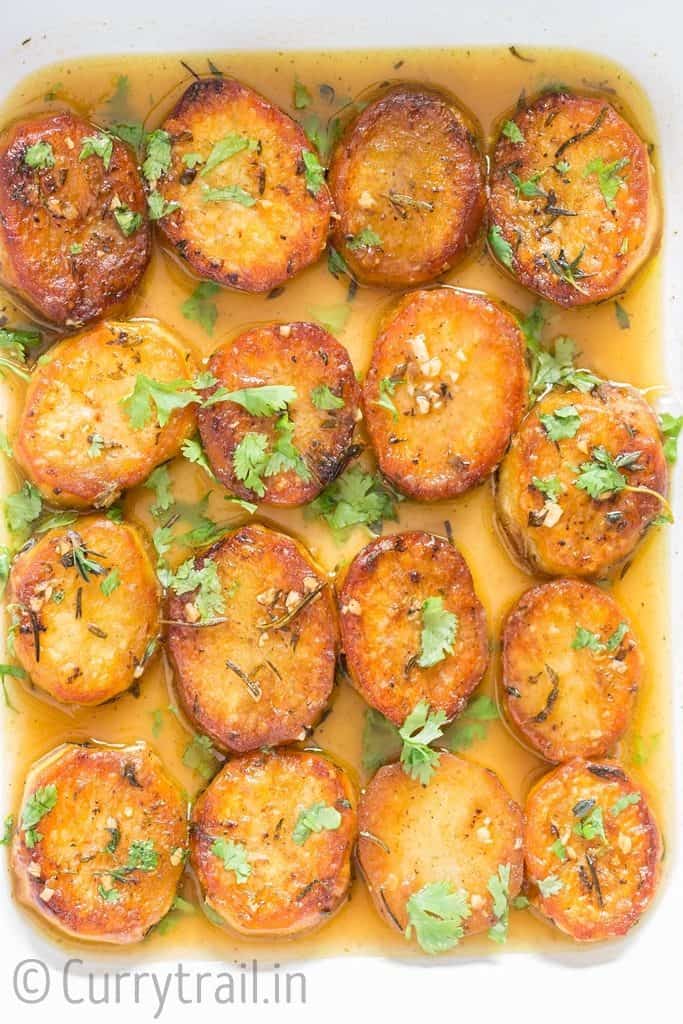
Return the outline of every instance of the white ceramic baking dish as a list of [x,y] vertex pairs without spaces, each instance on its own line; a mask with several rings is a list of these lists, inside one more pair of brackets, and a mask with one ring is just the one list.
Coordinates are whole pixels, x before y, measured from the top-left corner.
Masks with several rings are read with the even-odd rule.
[[[478,0],[473,4],[347,0],[337,8],[312,0],[266,0],[254,5],[240,5],[228,0],[202,0],[201,5],[172,0],[142,4],[137,0],[71,0],[65,5],[43,0],[8,5],[4,11],[0,41],[0,92],[2,96],[29,71],[62,58],[101,53],[246,49],[325,49],[362,47],[491,44],[543,45],[599,52],[627,66],[647,91],[658,120],[665,203],[664,292],[669,379],[680,396],[683,317],[679,292],[683,273],[683,133],[681,37],[683,10],[677,0],[575,0],[560,4],[529,0]],[[667,883],[655,909],[624,944],[552,957],[520,953],[421,965],[416,961],[346,958],[289,966],[284,948],[282,965],[306,972],[306,1004],[253,1004],[250,982],[243,1000],[237,983],[233,1004],[217,1005],[214,984],[205,985],[199,1000],[196,980],[201,971],[232,969],[237,980],[243,972],[234,964],[185,963],[188,978],[181,994],[177,982],[170,983],[163,1009],[152,979],[140,980],[137,996],[132,980],[123,979],[118,1000],[112,984],[108,1004],[94,1006],[88,998],[88,970],[101,978],[106,966],[100,961],[72,966],[74,983],[64,988],[61,976],[65,955],[34,930],[10,899],[8,878],[0,882],[0,1002],[5,1021],[45,1021],[51,1013],[68,1020],[129,1021],[198,1019],[200,1014],[237,1013],[241,1020],[338,1018],[350,1011],[369,1019],[416,1020],[429,1014],[488,1022],[518,1020],[555,1024],[589,1018],[629,1024],[655,1015],[666,1024],[679,1018],[680,927],[683,916],[683,869],[676,841],[667,851]],[[682,477],[679,472],[675,485],[679,524],[671,531],[673,602],[675,751],[677,792],[681,794],[683,625]],[[47,976],[50,991],[43,1000],[21,1002],[13,991],[16,965],[32,957],[44,962],[25,982],[38,993]],[[124,969],[156,972],[162,989],[176,964],[136,964],[133,950]],[[3,798],[9,768],[0,761]],[[675,819],[680,833],[680,800]]]

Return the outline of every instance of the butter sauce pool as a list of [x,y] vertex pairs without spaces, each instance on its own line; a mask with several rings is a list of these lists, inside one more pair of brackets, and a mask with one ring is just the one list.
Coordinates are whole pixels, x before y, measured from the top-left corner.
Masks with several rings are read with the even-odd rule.
[[[155,128],[190,81],[190,73],[207,74],[214,68],[243,80],[302,121],[316,113],[323,124],[360,93],[385,81],[405,79],[448,89],[477,117],[488,147],[499,122],[513,107],[522,90],[529,96],[551,83],[602,92],[623,111],[646,141],[656,144],[654,119],[646,97],[625,70],[603,59],[578,52],[518,48],[395,50],[391,51],[212,53],[102,57],[54,64],[25,78],[3,105],[1,124],[41,111],[70,108],[104,126],[114,122],[143,120],[147,129]],[[255,321],[311,319],[334,312],[346,323],[336,334],[349,351],[359,375],[367,370],[376,323],[392,295],[379,289],[363,288],[348,302],[348,279],[334,279],[323,259],[271,297],[219,292],[212,298],[219,312],[212,337],[180,310],[198,283],[158,244],[152,262],[126,315],[157,317],[201,356],[208,356],[219,343]],[[201,777],[181,763],[191,734],[172,709],[176,705],[169,669],[159,658],[143,677],[140,692],[83,712],[56,707],[11,679],[7,685],[13,708],[5,710],[5,751],[11,783],[5,810],[16,813],[26,772],[33,761],[65,740],[95,739],[112,743],[149,742],[192,799],[204,785]],[[652,529],[611,591],[630,618],[642,646],[646,668],[632,725],[615,754],[647,789],[666,841],[671,831],[672,765],[667,542],[665,529]],[[180,894],[195,903],[195,913],[174,912],[166,927],[152,931],[141,947],[105,950],[107,958],[171,957],[181,952],[206,959],[288,961],[347,953],[421,957],[420,952],[379,920],[362,880],[354,880],[350,901],[328,925],[312,935],[286,942],[246,940],[219,929],[203,916],[192,878],[188,877]],[[612,300],[594,308],[565,312],[546,307],[546,338],[569,333],[582,353],[581,362],[601,375],[646,389],[664,384],[660,256],[655,257],[618,300],[628,314],[630,329],[620,326]],[[491,481],[456,500],[432,505],[400,504],[398,522],[385,523],[385,531],[424,529],[444,534],[446,520],[473,574],[476,589],[486,609],[494,656],[480,691],[494,696],[499,672],[499,640],[502,620],[519,595],[538,581],[512,562],[494,525]],[[513,796],[522,803],[530,786],[548,767],[514,738],[502,721],[494,721],[464,754],[496,771]],[[347,767],[362,786],[361,749],[365,705],[343,677],[335,690],[331,711],[309,740]],[[259,518],[302,540],[327,572],[346,564],[370,538],[361,528],[339,545],[323,522],[305,519],[302,510],[265,510]],[[528,313],[535,299],[496,269],[479,239],[468,259],[445,277],[448,283],[489,293]],[[507,950],[531,949],[549,953],[578,948],[528,911],[512,911]],[[176,498],[198,502],[212,486],[202,470],[177,459],[172,470]],[[153,493],[139,487],[123,501],[126,516],[152,530],[156,524],[148,512]],[[14,379],[5,381],[6,402],[2,426],[10,436],[24,386]],[[483,936],[461,944],[455,956],[476,956],[499,951]],[[220,523],[234,516],[215,484],[207,514]],[[3,459],[4,493],[17,489],[21,482],[15,467]],[[27,321],[0,292],[0,314],[13,324]],[[307,87],[313,103],[304,109],[294,109],[295,80]],[[69,950],[85,948],[50,931],[50,940]]]

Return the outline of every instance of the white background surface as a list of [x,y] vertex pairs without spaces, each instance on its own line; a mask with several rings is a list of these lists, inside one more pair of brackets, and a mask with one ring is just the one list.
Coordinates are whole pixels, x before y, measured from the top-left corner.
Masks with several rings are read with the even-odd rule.
[[[679,0],[480,0],[470,4],[396,0],[347,0],[335,7],[318,0],[276,0],[248,5],[230,0],[165,0],[112,0],[107,5],[101,0],[23,0],[3,10],[0,39],[0,90],[2,94],[31,69],[64,57],[103,52],[248,48],[325,48],[363,46],[461,45],[482,43],[550,45],[600,51],[627,66],[642,82],[659,117],[665,187],[666,307],[671,380],[681,395],[683,240],[683,7]],[[251,1021],[335,1021],[352,1013],[366,1020],[422,1021],[428,1014],[482,1024],[524,1021],[529,1024],[601,1021],[628,1024],[653,1019],[665,1024],[683,1020],[680,995],[683,874],[680,861],[681,725],[683,651],[683,568],[680,522],[673,539],[677,564],[672,632],[677,643],[674,707],[678,722],[676,752],[679,800],[674,870],[659,904],[621,949],[597,950],[577,957],[552,958],[514,954],[479,961],[436,962],[425,967],[397,961],[342,959],[307,966],[307,1005],[216,1005],[211,995],[216,984],[206,979],[204,1002],[196,1004],[196,975],[205,966],[187,962],[192,980],[185,983],[185,1005],[174,982],[159,1020],[167,1022],[208,1019]],[[137,1006],[131,979],[122,980],[122,1002],[93,1006],[87,1002],[88,981],[82,973],[71,981],[70,997],[87,1001],[76,1005],[65,1000],[60,973],[63,957],[32,932],[11,903],[5,878],[0,881],[0,1004],[3,1022],[59,1021],[152,1021],[160,1005],[149,978],[141,979]],[[47,961],[50,995],[35,1006],[19,1003],[13,992],[13,973],[18,963],[32,956]],[[682,473],[676,481],[678,519],[683,520]],[[175,965],[159,965],[160,985]],[[28,977],[33,988],[45,977],[40,973]],[[139,971],[149,971],[152,965],[139,963]],[[214,971],[232,967],[213,964]]]

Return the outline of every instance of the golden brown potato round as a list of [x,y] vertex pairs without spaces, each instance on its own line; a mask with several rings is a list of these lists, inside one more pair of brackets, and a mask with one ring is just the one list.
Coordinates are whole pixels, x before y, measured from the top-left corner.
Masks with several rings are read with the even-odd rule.
[[187,853],[188,834],[185,803],[176,784],[166,774],[160,761],[144,744],[117,748],[66,743],[35,765],[27,780],[11,852],[17,898],[56,927],[77,939],[120,944],[138,942],[171,908]]
[[502,636],[503,702],[507,716],[526,741],[548,761],[563,762],[576,757],[600,757],[608,753],[624,733],[630,722],[642,673],[642,656],[628,620],[612,597],[599,587],[578,580],[562,579],[537,586],[523,595],[506,620]]
[[257,525],[240,528],[194,560],[198,568],[214,563],[224,609],[219,618],[226,620],[210,626],[200,626],[194,592],[169,597],[167,618],[174,624],[169,627],[167,649],[173,665],[177,692],[186,714],[196,727],[230,752],[242,752],[303,739],[323,712],[333,688],[338,639],[338,628],[331,590],[302,547],[286,536]]
[[[465,560],[453,545],[432,534],[415,531],[378,538],[365,547],[352,562],[340,591],[339,602],[343,646],[351,679],[365,700],[399,727],[419,702],[426,699],[432,710],[442,710],[449,720],[460,712],[483,676],[489,659],[485,612],[474,590],[471,574]],[[433,654],[423,649],[422,638],[433,608],[439,617],[456,616],[445,647]]]
[[[309,169],[305,161],[317,160],[300,125],[256,92],[232,78],[214,77],[193,82],[161,128],[171,136],[172,152],[170,168],[159,178],[156,187],[165,201],[179,206],[159,221],[160,227],[177,252],[201,277],[248,292],[268,292],[319,258],[326,244],[331,211],[330,195],[321,172]],[[229,155],[216,163],[221,152]],[[223,142],[222,150],[213,149]]]
[[[268,453],[285,435],[281,411],[271,416],[253,415],[237,402],[225,401],[200,409],[198,419],[203,445],[216,476],[235,495],[253,501],[258,498],[269,504],[287,506],[301,505],[314,499],[326,485],[336,477],[347,461],[358,409],[359,389],[347,350],[320,326],[302,322],[289,324],[271,324],[252,328],[218,349],[209,362],[207,369],[228,392],[274,385],[294,386],[297,396],[285,408],[294,429],[290,439],[302,458],[295,466],[259,476],[258,490],[248,487],[238,474],[235,461],[235,450],[249,432],[268,437]],[[206,395],[214,394],[217,388],[211,388]]]
[[570,307],[596,302],[613,296],[624,287],[654,249],[659,233],[659,210],[647,145],[605,99],[556,92],[545,94],[520,110],[504,126],[495,148],[491,173],[489,213],[489,244],[495,256],[525,286],[559,305]]
[[[603,383],[588,393],[554,390],[541,399],[524,419],[499,470],[496,514],[518,556],[535,570],[550,575],[600,577],[627,557],[663,507],[657,495],[667,493],[667,467],[656,418],[648,403],[633,387]],[[656,494],[629,490],[643,486]]]
[[523,338],[516,317],[482,295],[444,287],[414,292],[404,297],[385,320],[375,345],[364,387],[365,420],[383,473],[396,487],[415,500],[437,500],[455,497],[484,480],[502,459],[527,404],[527,373]]
[[[81,325],[112,312],[138,285],[150,258],[151,240],[144,189],[133,154],[123,142],[106,135],[94,125],[68,112],[43,115],[11,125],[0,138],[0,281],[47,320],[61,328]],[[88,140],[94,140],[95,152]]]
[[290,936],[312,929],[327,920],[347,899],[351,876],[350,861],[356,834],[355,794],[346,773],[322,755],[308,751],[282,750],[271,752],[256,752],[230,760],[196,802],[190,828],[191,861],[207,905],[235,930],[244,934]]
[[367,106],[347,127],[334,152],[329,169],[329,185],[339,217],[333,224],[333,243],[359,282],[395,288],[406,287],[431,280],[450,269],[469,247],[479,232],[485,204],[484,169],[478,139],[478,128],[451,98],[424,86],[403,84],[391,87],[385,94]]
[[525,858],[532,903],[560,929],[578,941],[598,941],[621,936],[635,925],[652,900],[658,884],[662,845],[659,830],[647,804],[646,796],[615,761],[592,762],[576,759],[555,769],[537,783],[529,795],[525,808]]
[[496,920],[489,883],[502,870],[509,873],[507,900],[512,901],[521,888],[523,869],[523,813],[493,772],[475,763],[447,753],[441,753],[439,766],[426,787],[408,776],[397,763],[380,768],[362,794],[359,806],[359,862],[378,913],[389,923],[403,931],[410,922],[409,900],[427,886],[442,883],[466,897],[469,914],[462,922],[465,935],[478,933],[492,926]]
[[9,580],[8,600],[14,610],[18,624],[14,637],[15,653],[34,684],[62,703],[96,705],[122,694],[141,676],[160,630],[160,589],[146,545],[137,529],[129,524],[112,522],[103,516],[83,518],[67,527],[50,530],[21,552],[12,565]]
[[155,408],[150,407],[148,422],[139,429],[134,428],[128,413],[121,403],[132,394],[139,375],[164,383],[193,377],[196,368],[194,360],[172,333],[152,319],[101,323],[50,348],[47,360],[36,367],[31,377],[14,444],[15,457],[27,475],[51,504],[76,508],[105,507],[114,502],[121,492],[144,481],[153,469],[179,452],[182,442],[192,434],[195,422],[193,406],[174,411],[164,427],[159,426]]

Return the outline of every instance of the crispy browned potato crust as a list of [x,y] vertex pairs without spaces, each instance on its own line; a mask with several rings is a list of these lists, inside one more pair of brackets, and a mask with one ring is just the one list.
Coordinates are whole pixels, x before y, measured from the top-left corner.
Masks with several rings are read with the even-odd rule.
[[[652,900],[658,884],[662,845],[659,830],[648,806],[646,795],[615,761],[592,762],[575,759],[544,776],[532,789],[525,806],[525,858],[532,903],[558,927],[577,941],[599,941],[624,935],[637,922]],[[589,839],[577,833],[587,806],[590,814],[601,813],[605,837],[599,834]],[[638,802],[625,803],[628,798]]]
[[430,883],[448,882],[456,892],[465,890],[472,915],[463,922],[465,934],[477,934],[494,924],[493,901],[487,885],[500,866],[510,865],[509,899],[513,900],[521,888],[523,869],[522,812],[494,773],[478,764],[447,753],[441,753],[439,767],[426,787],[409,777],[397,763],[380,768],[361,796],[359,807],[359,862],[377,910],[388,923],[404,931],[408,923],[407,904],[409,897]]
[[[604,383],[585,395],[576,390],[550,392],[534,406],[520,427],[500,468],[497,492],[497,515],[518,556],[534,570],[551,575],[600,577],[626,558],[663,507],[655,495],[624,490],[595,500],[574,484],[582,465],[591,461],[595,448],[605,448],[612,458],[638,452],[637,462],[620,470],[629,486],[644,486],[662,495],[666,493],[668,472],[656,418],[647,402],[635,388]],[[573,405],[582,421],[574,437],[551,441],[540,417]],[[545,481],[556,477],[563,488],[556,502],[550,501],[533,485],[534,478]]]
[[[437,500],[455,497],[484,480],[502,459],[527,404],[527,373],[522,335],[515,317],[483,295],[444,287],[417,291],[404,297],[385,320],[375,345],[363,392],[366,423],[383,473],[396,487],[415,500]],[[387,397],[395,410],[387,408]]]
[[[303,154],[313,150],[300,126],[285,113],[249,87],[233,79],[214,77],[192,83],[162,126],[172,139],[172,162],[169,171],[158,181],[158,190],[166,201],[179,203],[179,208],[158,221],[169,242],[200,276],[247,292],[268,292],[319,258],[326,244],[332,206],[327,184],[320,182],[314,195],[307,186]],[[254,147],[240,151],[203,175],[201,164],[190,170],[182,158],[189,153],[200,154],[204,165],[216,143],[232,134],[254,140]],[[249,207],[234,201],[207,201],[206,188],[224,188],[236,185],[257,201]]]
[[[111,312],[132,293],[140,281],[151,255],[151,238],[144,189],[132,150],[115,138],[108,169],[100,156],[92,155],[80,160],[84,140],[101,132],[96,126],[68,112],[42,115],[12,125],[0,138],[0,281],[33,308],[41,316],[61,328],[81,325]],[[28,148],[43,143],[52,147],[53,166],[35,169],[24,161]],[[140,226],[127,236],[119,226],[113,212],[122,205],[141,217]]]
[[174,411],[165,427],[158,426],[155,409],[146,426],[135,430],[120,402],[133,392],[138,374],[166,382],[193,377],[196,367],[195,361],[170,331],[151,319],[116,322],[103,322],[52,347],[46,361],[34,368],[14,442],[15,459],[51,504],[76,508],[107,507],[125,490],[143,482],[154,468],[179,452],[182,442],[192,434],[195,423],[194,407]]
[[[208,369],[228,391],[267,385],[290,385],[296,388],[297,398],[287,407],[294,426],[293,443],[304,459],[311,478],[306,480],[292,469],[264,478],[265,493],[260,500],[268,504],[287,506],[301,505],[314,499],[326,485],[336,477],[346,463],[355,425],[360,391],[351,361],[345,348],[321,327],[310,323],[299,322],[290,324],[271,324],[252,328],[219,348],[209,361]],[[235,449],[248,432],[264,433],[273,444],[278,416],[256,418],[235,402],[222,402],[199,410],[198,421],[203,444],[216,476],[235,496],[254,501],[257,497],[236,475],[233,460]],[[312,398],[315,388],[328,387],[334,397],[345,402],[342,408],[325,411],[315,406]]]
[[[36,764],[27,778],[22,805],[22,814],[32,796],[43,787],[56,786],[56,805],[35,826],[39,836],[32,849],[27,844],[27,834],[20,815],[11,851],[16,897],[62,931],[79,939],[120,944],[138,942],[170,909],[183,868],[188,840],[185,803],[176,784],[167,776],[158,757],[141,743],[127,748],[66,744]],[[127,865],[131,845],[146,842],[149,859],[156,862],[148,870],[138,867],[118,880],[108,872]]]
[[[329,184],[339,217],[333,224],[333,242],[356,278],[365,283],[398,288],[429,281],[448,270],[464,254],[479,232],[485,203],[483,162],[478,139],[479,129],[451,98],[422,86],[403,84],[395,86],[369,105],[347,127],[334,152],[329,169]],[[366,245],[362,233],[369,231],[380,238]]]
[[[207,904],[235,931],[251,935],[295,935],[324,923],[347,900],[351,874],[350,861],[357,830],[355,793],[347,774],[325,757],[314,752],[287,750],[256,752],[230,760],[197,800],[191,820],[191,861]],[[338,828],[312,832],[301,845],[292,838],[301,812],[320,802],[337,810],[342,818]],[[240,883],[235,872],[225,868],[223,860],[210,850],[217,840],[242,845],[250,874]]]
[[[323,712],[333,688],[338,639],[336,613],[330,590],[302,547],[286,536],[257,525],[240,528],[194,560],[199,568],[209,559],[215,562],[224,600],[226,622],[211,626],[173,625],[169,627],[167,649],[174,668],[176,688],[184,710],[196,727],[229,751],[242,752],[304,738]],[[193,594],[169,597],[167,618],[173,623],[193,622]],[[316,596],[300,605],[322,585]],[[279,627],[272,625],[283,619],[287,620]],[[301,605],[300,610],[290,619],[291,613]]]
[[501,132],[494,152],[490,183],[489,224],[511,248],[510,269],[519,282],[556,304],[572,307],[606,299],[621,290],[650,255],[659,237],[659,208],[647,145],[605,99],[564,93],[547,93],[516,113],[512,120],[523,139],[516,141]]
[[[128,523],[115,523],[102,516],[83,518],[69,527],[50,530],[18,555],[12,566],[9,579],[8,601],[16,611],[19,626],[13,638],[17,657],[33,683],[59,701],[72,704],[97,705],[126,691],[142,674],[150,646],[160,631],[160,589],[146,545],[137,529]],[[74,563],[73,549],[81,550],[103,572],[89,573],[87,581]],[[101,589],[113,587],[108,596]]]
[[[339,600],[342,641],[349,672],[354,685],[369,704],[400,727],[419,701],[426,700],[433,710],[441,709],[449,719],[460,712],[485,672],[489,658],[485,612],[474,590],[471,574],[465,560],[453,545],[429,533],[414,531],[379,538],[365,547],[352,562],[340,591]],[[444,609],[458,617],[452,653],[432,667],[419,667],[416,657],[421,649],[422,605],[429,597],[442,597]]]
[[[503,701],[507,716],[526,741],[548,761],[561,762],[577,757],[600,757],[608,753],[628,728],[642,674],[642,656],[628,620],[613,598],[597,586],[577,580],[563,579],[537,586],[524,594],[508,616],[503,631]],[[595,638],[581,637],[579,629],[591,631]]]

